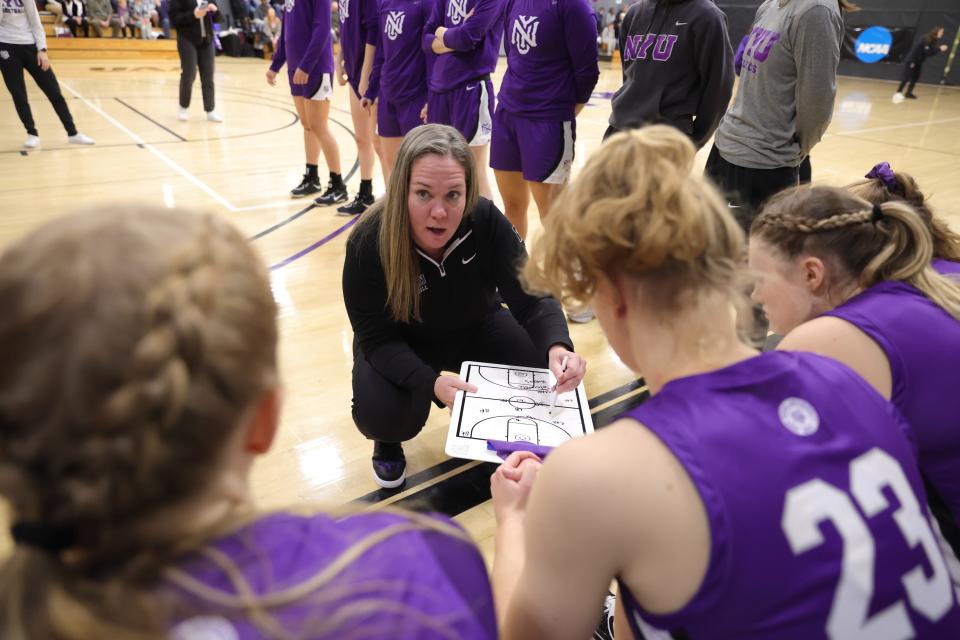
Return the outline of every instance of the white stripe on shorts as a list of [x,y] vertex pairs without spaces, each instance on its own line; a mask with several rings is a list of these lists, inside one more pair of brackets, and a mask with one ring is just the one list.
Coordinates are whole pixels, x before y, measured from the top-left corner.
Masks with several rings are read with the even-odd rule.
[[563,133],[564,137],[563,150],[560,160],[552,173],[547,178],[542,181],[546,184],[565,184],[568,180],[571,172],[574,155],[574,142],[572,121],[563,121]]
[[487,91],[486,80],[480,80],[478,83],[480,87],[480,103],[478,113],[478,122],[476,131],[474,136],[468,143],[469,146],[482,146],[486,145],[490,142],[492,135],[492,115],[490,111],[490,102]]
[[332,100],[334,88],[333,90],[332,74],[327,73],[323,73],[321,83],[316,93],[308,99],[310,100],[323,101],[328,101]]

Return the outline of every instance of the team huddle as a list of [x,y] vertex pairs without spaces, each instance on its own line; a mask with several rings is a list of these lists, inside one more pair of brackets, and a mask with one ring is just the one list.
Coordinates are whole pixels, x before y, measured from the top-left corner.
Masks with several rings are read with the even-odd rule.
[[[822,97],[755,117],[764,100],[791,94],[784,77],[815,92],[834,90],[841,1],[768,0],[737,55],[714,20],[723,16],[707,0],[641,1],[623,20],[631,57],[607,138],[568,181],[576,114],[596,84],[596,43],[576,49],[588,15],[581,0],[442,0],[431,8],[403,0],[342,2],[342,61],[332,57],[326,4],[289,0],[270,81],[286,62],[308,149],[302,195],[320,191],[316,159],[323,150],[331,172],[325,203],[347,201],[337,148],[326,124],[334,81],[350,85],[361,165],[361,190],[343,213],[363,213],[346,243],[341,292],[353,331],[353,421],[373,446],[373,477],[382,488],[400,487],[407,477],[403,443],[420,433],[434,404],[447,407],[472,385],[452,374],[465,359],[551,369],[561,394],[582,382],[588,367],[572,341],[563,309],[593,309],[605,344],[648,385],[651,397],[599,430],[539,456],[516,450],[490,476],[496,552],[489,570],[470,536],[448,517],[389,509],[341,514],[259,511],[251,498],[250,468],[276,440],[281,405],[277,313],[266,266],[241,233],[221,216],[147,207],[86,211],[42,226],[0,254],[0,492],[10,505],[14,549],[0,569],[0,636],[20,639],[374,638],[445,639],[589,638],[606,606],[605,631],[619,639],[960,639],[960,237],[934,212],[915,177],[881,161],[847,187],[799,186],[800,167],[826,128]],[[653,64],[714,68],[717,58],[687,56],[675,29],[712,33],[730,73],[645,104],[661,118],[621,118]],[[522,186],[543,206],[543,231],[527,250],[522,231],[484,193],[487,143],[502,195]],[[490,78],[506,23],[508,70],[495,112]],[[705,178],[693,172],[696,151],[719,129]],[[755,339],[757,322],[783,337],[776,349],[759,351]],[[386,194],[374,202],[370,184],[377,154],[385,171]],[[736,68],[745,76],[731,110],[723,114]],[[763,135],[751,128],[779,123],[795,133]],[[536,63],[513,62],[552,42]],[[422,21],[423,36],[403,33]]]

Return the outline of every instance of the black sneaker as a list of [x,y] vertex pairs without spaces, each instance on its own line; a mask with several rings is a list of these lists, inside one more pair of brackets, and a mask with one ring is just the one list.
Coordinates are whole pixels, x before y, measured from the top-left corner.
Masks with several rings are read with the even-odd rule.
[[373,204],[375,200],[374,195],[363,195],[358,193],[358,194],[352,202],[337,209],[337,214],[343,216],[350,216],[359,215],[365,212],[367,208]]
[[290,192],[293,198],[300,198],[308,196],[318,192],[321,190],[321,185],[318,178],[311,178],[308,174],[304,174],[301,183]]
[[612,593],[608,592],[597,628],[592,636],[592,640],[614,640],[614,617],[616,600],[616,596]]
[[911,93],[907,93],[906,95],[905,93],[905,98],[910,99],[917,99],[917,96]]
[[333,182],[330,181],[325,192],[313,201],[319,206],[329,206],[341,202],[345,202],[348,198],[348,194],[346,185],[342,183],[338,186],[334,186]]
[[375,441],[372,463],[375,481],[380,487],[390,489],[400,487],[405,481],[405,472],[406,462],[401,443],[388,443]]

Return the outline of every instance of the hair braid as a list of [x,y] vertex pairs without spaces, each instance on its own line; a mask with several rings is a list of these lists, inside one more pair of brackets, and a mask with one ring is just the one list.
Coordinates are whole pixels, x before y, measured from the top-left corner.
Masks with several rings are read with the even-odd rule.
[[[813,255],[829,261],[840,270],[833,277],[843,281],[854,281],[863,289],[885,280],[902,281],[911,284],[955,318],[960,320],[960,285],[934,271],[931,266],[935,246],[928,222],[913,208],[901,200],[891,200],[879,205],[873,205],[846,190],[829,187],[801,188],[784,191],[773,197],[752,224],[750,237],[760,239],[790,260],[802,255]],[[880,206],[880,218],[873,224],[873,206]]]
[[[277,328],[267,272],[243,236],[220,218],[159,209],[106,209],[73,216],[47,225],[6,251],[0,259],[0,303],[7,311],[0,319],[0,348],[9,364],[0,370],[0,487],[18,518],[76,531],[77,547],[59,557],[18,546],[1,582],[26,586],[0,590],[0,609],[25,611],[23,627],[9,617],[0,618],[0,635],[53,638],[84,637],[131,637],[155,622],[148,593],[139,588],[157,577],[169,557],[205,540],[185,533],[181,522],[160,522],[154,516],[195,496],[219,471],[217,460],[248,406],[275,380]],[[50,614],[57,602],[57,610],[86,610],[86,618]],[[131,632],[120,636],[110,624]]]

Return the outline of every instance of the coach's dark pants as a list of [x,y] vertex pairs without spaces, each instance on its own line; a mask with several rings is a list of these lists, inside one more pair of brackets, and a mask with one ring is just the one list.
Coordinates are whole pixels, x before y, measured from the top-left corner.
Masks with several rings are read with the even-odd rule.
[[29,135],[38,135],[28,100],[26,86],[23,73],[25,69],[33,78],[38,86],[50,101],[69,136],[76,135],[77,130],[52,68],[43,71],[38,63],[36,46],[0,43],[0,69],[6,86],[12,97],[17,114]]
[[749,232],[750,225],[765,201],[780,191],[798,185],[800,170],[796,167],[784,167],[773,169],[755,169],[737,166],[725,160],[714,145],[708,158],[705,169],[706,175],[714,181],[728,200],[735,217],[745,232]]
[[185,109],[189,107],[191,100],[192,90],[198,67],[200,75],[202,95],[204,111],[208,112],[214,110],[215,106],[214,77],[214,63],[215,53],[213,44],[211,39],[207,39],[198,45],[186,38],[178,35],[177,42],[177,48],[181,65],[181,72],[179,90],[179,105]]
[[[425,424],[434,398],[431,394],[411,391],[395,384],[375,370],[364,357],[355,340],[354,347],[354,365],[352,377],[353,397],[352,415],[359,431],[369,439],[385,442],[403,442],[416,436]],[[524,329],[506,309],[501,309],[484,318],[472,332],[459,342],[439,344],[410,344],[418,356],[438,373],[442,370],[458,372],[464,359],[517,366],[546,367],[548,354],[539,352]]]

